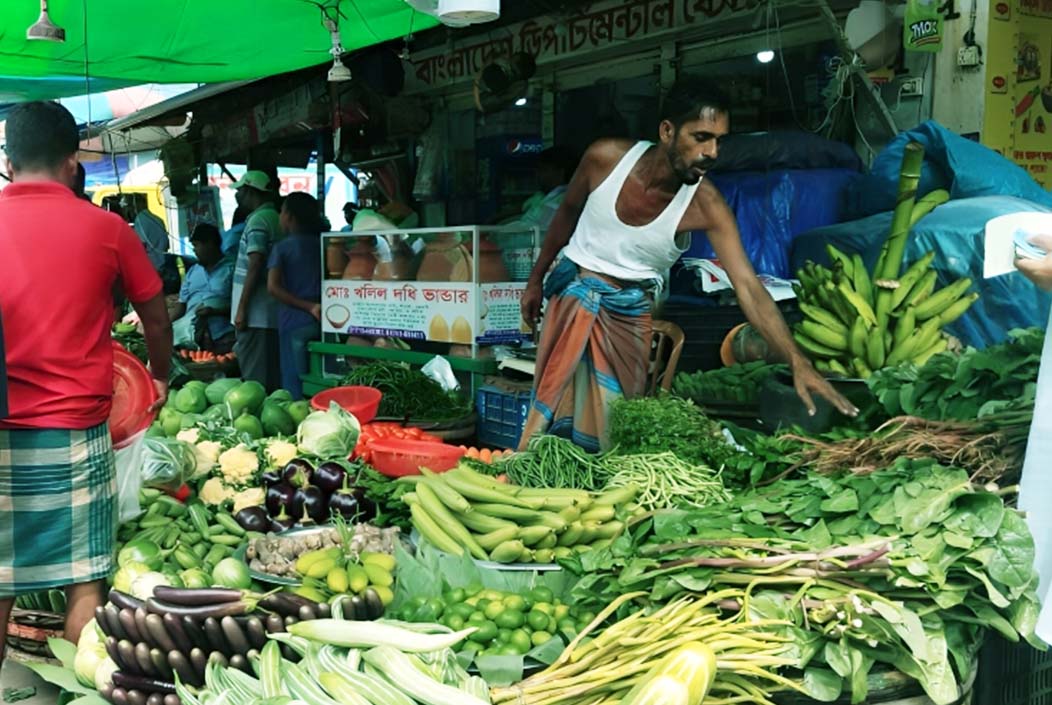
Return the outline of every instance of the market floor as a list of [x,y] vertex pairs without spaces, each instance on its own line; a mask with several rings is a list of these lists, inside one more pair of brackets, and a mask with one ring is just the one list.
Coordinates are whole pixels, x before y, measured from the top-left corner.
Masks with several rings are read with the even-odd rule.
[[43,681],[34,673],[23,665],[10,659],[5,659],[0,670],[0,704],[6,705],[8,701],[4,696],[8,689],[17,690],[27,688],[36,688],[36,694],[28,699],[18,701],[18,705],[53,705],[57,702],[59,694],[58,688]]

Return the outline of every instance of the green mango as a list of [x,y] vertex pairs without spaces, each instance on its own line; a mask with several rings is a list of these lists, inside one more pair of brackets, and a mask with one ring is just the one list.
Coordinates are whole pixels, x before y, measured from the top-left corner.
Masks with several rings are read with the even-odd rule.
[[214,405],[221,404],[227,392],[236,387],[240,386],[241,382],[238,378],[221,378],[214,381],[205,388],[205,394],[209,404]]
[[263,438],[265,434],[263,427],[259,419],[246,410],[234,420],[233,425],[234,429],[240,433],[246,433],[252,438],[256,440]]
[[309,402],[302,400],[300,401],[296,401],[289,404],[286,410],[288,414],[297,426],[310,414],[312,410]]
[[291,435],[295,433],[297,428],[297,424],[285,409],[273,401],[269,401],[264,403],[260,418],[264,430],[268,436],[286,435]]
[[240,417],[245,410],[254,415],[260,413],[266,396],[265,388],[256,381],[246,381],[228,391],[224,396],[224,400],[230,411],[230,416],[235,419]]
[[161,409],[158,420],[164,433],[167,437],[175,437],[182,428],[181,424],[182,414],[177,411],[173,408],[166,407]]

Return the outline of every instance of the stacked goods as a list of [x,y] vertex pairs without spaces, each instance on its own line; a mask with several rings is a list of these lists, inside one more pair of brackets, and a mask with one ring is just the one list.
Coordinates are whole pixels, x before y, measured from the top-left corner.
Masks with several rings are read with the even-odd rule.
[[263,473],[261,478],[265,493],[265,513],[260,506],[254,509],[270,523],[270,530],[281,531],[297,526],[309,526],[326,523],[333,517],[338,516],[347,521],[368,521],[376,515],[375,506],[365,497],[364,493],[355,483],[355,474],[343,463],[332,461],[321,463],[315,466],[308,459],[300,457],[289,461],[282,469]]
[[455,632],[470,626],[477,629],[467,639],[478,655],[523,655],[557,637],[571,640],[595,618],[594,614],[563,603],[550,588],[539,586],[523,593],[484,588],[476,583],[465,588],[453,588],[431,598],[417,596],[407,601],[395,614],[395,618],[410,622],[439,622]]
[[183,430],[197,427],[210,429],[213,433],[221,429],[228,429],[256,440],[266,437],[290,436],[296,433],[297,424],[303,421],[311,411],[307,401],[294,402],[286,390],[278,390],[268,397],[262,385],[253,381],[243,381],[232,378],[222,378],[209,384],[195,380],[189,382],[170,396],[151,428],[151,435],[175,437]]
[[[107,604],[96,609],[95,622],[102,634],[101,643],[112,666],[103,670],[102,684],[97,670],[95,682],[103,696],[117,704],[147,702],[156,695],[162,700],[176,694],[176,682],[193,686],[204,685],[208,669],[217,665],[251,673],[253,662],[269,642],[268,635],[283,633],[298,622],[331,616],[333,610],[329,605],[282,593],[263,596],[242,590],[220,589],[188,589],[157,586],[149,599],[142,600],[112,589]],[[287,656],[295,659],[295,652],[288,650]]]
[[225,664],[209,664],[204,673],[205,687],[194,691],[180,684],[176,691],[186,705],[222,702],[231,705],[256,705],[260,703],[310,703],[314,705],[410,705],[486,705],[489,701],[488,687],[481,678],[468,674],[459,664],[450,648],[463,641],[473,630],[450,633],[429,633],[445,629],[440,625],[419,625],[420,631],[411,631],[396,624],[379,622],[366,623],[322,619],[289,626],[291,634],[279,637],[285,651],[279,651],[277,640],[267,642],[253,662],[254,671],[245,673]]
[[968,278],[963,278],[936,292],[937,273],[931,266],[935,254],[930,252],[901,273],[902,261],[909,232],[913,224],[950,196],[944,191],[934,191],[918,201],[915,197],[924,152],[918,143],[910,143],[906,148],[900,176],[898,201],[893,216],[891,230],[874,271],[868,272],[859,254],[846,255],[830,245],[827,249],[833,264],[831,269],[809,262],[797,274],[800,284],[795,288],[804,319],[794,327],[794,338],[803,350],[813,358],[819,370],[835,375],[867,378],[876,370],[911,362],[921,365],[948,346],[942,329],[961,317],[978,297],[978,293],[967,293],[972,281]]
[[408,427],[396,422],[372,422],[362,426],[361,433],[354,451],[353,457],[367,463],[372,462],[372,452],[369,446],[372,441],[391,438],[417,441],[442,442],[441,438],[427,433],[416,427]]
[[741,403],[753,403],[758,400],[760,391],[765,381],[774,374],[787,368],[783,365],[772,365],[763,361],[754,361],[709,371],[699,371],[692,373],[680,372],[674,379],[672,390],[678,396],[691,400],[696,404],[736,402]]
[[335,597],[344,596],[349,598],[345,608],[351,618],[361,620],[378,618],[383,615],[385,607],[393,601],[393,592],[395,560],[391,554],[375,552],[363,552],[354,557],[338,547],[330,547],[301,554],[295,561],[296,572],[302,580],[302,585],[291,592],[319,603],[331,602]]
[[[199,501],[184,504],[159,491],[146,488],[141,491],[140,500],[146,511],[137,520],[122,525],[118,532],[117,570],[112,583],[122,592],[141,595],[143,600],[151,594],[153,585],[161,584],[199,588],[214,584],[216,570],[250,536],[232,516],[222,511],[214,511]],[[244,574],[236,577],[230,587],[248,587],[247,569]],[[222,582],[231,582],[228,576]]]
[[607,545],[622,532],[625,524],[615,517],[632,502],[638,493],[638,487],[628,486],[596,495],[583,490],[529,488],[502,483],[462,465],[440,475],[425,470],[423,475],[403,478],[398,481],[414,484],[413,490],[400,498],[410,507],[413,526],[423,538],[440,550],[457,555],[467,552],[475,559],[507,563],[546,563]]
[[722,599],[748,599],[745,590],[731,590],[698,599],[682,598],[651,613],[640,609],[597,634],[595,629],[627,602],[643,593],[628,593],[617,598],[574,640],[552,666],[512,687],[493,690],[493,701],[499,705],[700,705],[706,702],[748,702],[772,705],[768,695],[777,691],[804,690],[799,684],[772,672],[776,669],[796,665],[791,638],[776,632],[786,629],[790,624],[779,620],[735,618],[721,618],[715,603]]

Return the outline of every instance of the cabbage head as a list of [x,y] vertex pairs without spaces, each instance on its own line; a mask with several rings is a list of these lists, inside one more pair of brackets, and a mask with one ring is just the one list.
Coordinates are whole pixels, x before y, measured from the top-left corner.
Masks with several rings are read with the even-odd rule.
[[297,433],[297,446],[301,452],[326,460],[347,459],[351,454],[356,446],[361,427],[356,417],[332,401],[328,411],[316,411],[307,416],[299,426]]

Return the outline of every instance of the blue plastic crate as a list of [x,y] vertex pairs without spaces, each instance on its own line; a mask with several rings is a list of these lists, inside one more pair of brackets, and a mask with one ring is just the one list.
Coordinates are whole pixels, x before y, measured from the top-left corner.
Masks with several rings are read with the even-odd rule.
[[527,418],[532,399],[532,393],[528,391],[506,391],[490,385],[486,385],[478,389],[476,395],[476,408],[479,419],[477,435],[480,443],[500,448],[516,448]]

